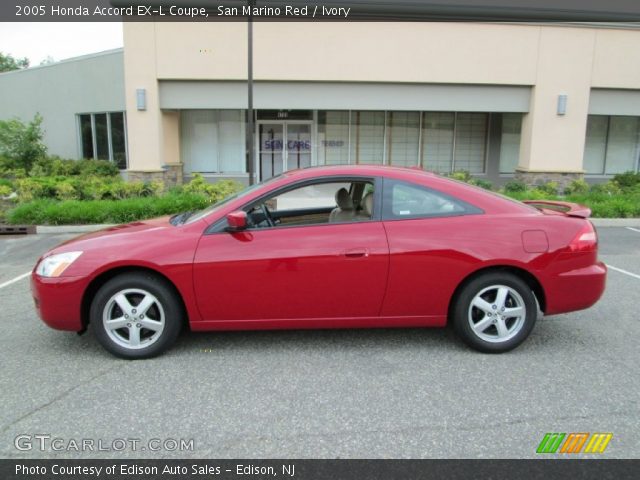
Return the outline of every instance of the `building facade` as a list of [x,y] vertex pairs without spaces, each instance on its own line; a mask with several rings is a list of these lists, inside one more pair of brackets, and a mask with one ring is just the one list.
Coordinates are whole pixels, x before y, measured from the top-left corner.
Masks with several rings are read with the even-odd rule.
[[[441,173],[464,170],[498,184],[517,177],[531,184],[554,180],[562,185],[576,177],[599,181],[617,173],[640,168],[640,26],[627,24],[583,24],[403,23],[257,22],[253,25],[254,131],[253,158],[248,158],[247,137],[247,24],[242,22],[150,23],[124,23],[124,48],[120,66],[112,66],[114,91],[96,90],[95,101],[108,94],[121,97],[108,105],[74,106],[65,118],[74,120],[77,157],[110,158],[126,168],[129,178],[144,179],[160,178],[177,183],[199,171],[209,179],[232,178],[248,184],[249,161],[253,163],[256,181],[264,180],[285,170],[313,165],[372,163],[421,167]],[[26,71],[0,76],[0,86],[5,85],[5,77],[27,75]],[[64,102],[76,94],[71,91],[53,101]],[[122,125],[124,146],[116,142]]]
[[52,64],[0,74],[0,120],[16,118],[26,121],[32,120],[36,114],[41,114],[43,121],[44,142],[50,153],[66,158],[97,158],[114,161],[124,170],[127,165],[127,150],[123,51],[118,49],[66,60]]

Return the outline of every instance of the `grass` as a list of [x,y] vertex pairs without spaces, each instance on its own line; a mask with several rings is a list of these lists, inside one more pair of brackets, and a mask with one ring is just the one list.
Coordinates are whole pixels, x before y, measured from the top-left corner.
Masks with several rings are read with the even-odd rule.
[[76,224],[124,223],[176,213],[189,210],[196,210],[204,208],[210,203],[205,195],[196,193],[170,193],[159,197],[144,197],[119,200],[92,200],[88,201],[72,200],[60,201],[49,199],[42,199],[20,204],[6,214],[8,223],[19,224],[59,225]]

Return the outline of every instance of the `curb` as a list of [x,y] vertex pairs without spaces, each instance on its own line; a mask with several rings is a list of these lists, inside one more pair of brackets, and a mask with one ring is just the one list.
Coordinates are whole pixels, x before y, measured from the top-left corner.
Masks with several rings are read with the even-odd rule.
[[[71,225],[49,226],[36,226],[36,234],[52,234],[87,233],[115,226],[115,224],[97,224],[93,225]],[[591,221],[596,227],[636,227],[640,228],[640,218],[592,218]]]
[[88,233],[96,231],[114,226],[114,224],[95,224],[91,225],[70,225],[50,226],[46,225],[42,226],[36,226],[36,234],[55,234],[78,233]]
[[640,227],[640,218],[592,218],[591,221],[596,227]]

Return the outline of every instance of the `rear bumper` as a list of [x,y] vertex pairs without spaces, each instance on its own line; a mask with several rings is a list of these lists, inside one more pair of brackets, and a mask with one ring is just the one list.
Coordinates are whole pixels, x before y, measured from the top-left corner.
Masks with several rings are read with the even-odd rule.
[[561,273],[548,280],[545,286],[545,291],[547,302],[546,315],[551,315],[586,309],[595,304],[601,297],[605,289],[607,269],[605,263],[597,262],[590,266]]
[[45,324],[54,329],[72,331],[79,331],[83,330],[81,315],[81,308],[82,298],[87,282],[86,277],[69,277],[45,278],[32,273],[31,280],[31,289],[38,314]]

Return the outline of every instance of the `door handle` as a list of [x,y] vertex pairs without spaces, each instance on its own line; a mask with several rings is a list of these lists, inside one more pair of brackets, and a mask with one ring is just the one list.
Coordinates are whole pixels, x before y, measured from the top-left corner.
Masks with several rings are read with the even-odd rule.
[[352,248],[354,249],[349,249],[343,252],[343,255],[348,258],[357,258],[366,257],[370,254],[369,253],[368,249],[364,248]]

